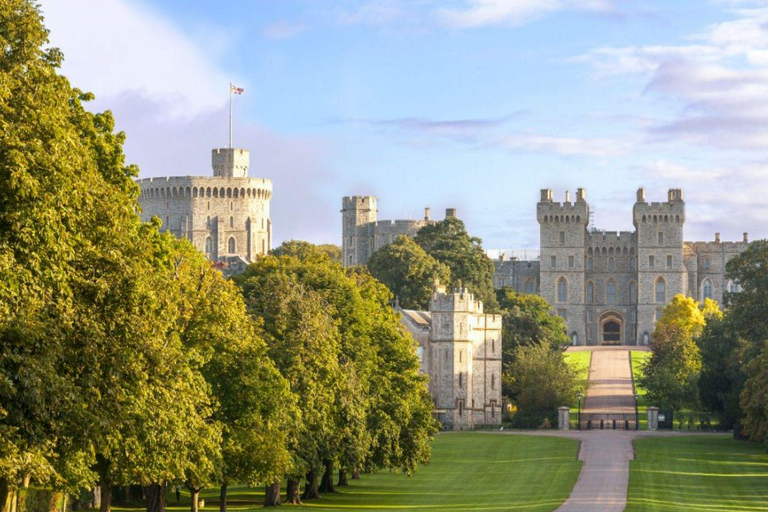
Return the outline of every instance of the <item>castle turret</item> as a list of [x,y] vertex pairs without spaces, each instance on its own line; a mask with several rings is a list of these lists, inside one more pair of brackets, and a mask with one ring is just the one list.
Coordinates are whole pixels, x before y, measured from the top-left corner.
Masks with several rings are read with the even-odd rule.
[[245,149],[228,148],[212,149],[212,165],[215,177],[238,178],[247,178],[249,167],[249,151]]
[[576,195],[576,202],[570,202],[570,194],[566,193],[566,201],[562,203],[554,202],[552,190],[544,188],[541,192],[541,199],[537,205],[537,219],[540,225],[540,244],[541,252],[540,275],[540,293],[553,307],[556,313],[566,321],[569,333],[579,345],[585,343],[586,335],[584,329],[585,281],[584,274],[587,227],[589,220],[589,206],[586,201],[586,189],[578,188]]
[[343,262],[345,266],[365,263],[373,252],[372,224],[377,221],[377,198],[373,196],[348,196],[342,198],[342,217],[343,221],[342,232],[342,252]]

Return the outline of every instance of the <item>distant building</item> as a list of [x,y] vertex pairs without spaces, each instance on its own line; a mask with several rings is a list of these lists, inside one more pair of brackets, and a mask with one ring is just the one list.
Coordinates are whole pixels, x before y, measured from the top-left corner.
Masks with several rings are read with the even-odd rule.
[[187,239],[226,272],[238,273],[258,256],[267,254],[272,245],[272,225],[270,215],[270,203],[272,196],[272,182],[268,179],[248,177],[249,163],[249,151],[244,149],[225,148],[212,150],[213,176],[180,176],[156,178],[148,178],[137,180],[141,190],[140,199],[142,221],[148,221],[155,215],[162,221],[163,229],[169,231],[177,237]]
[[[430,217],[430,208],[425,208],[424,218],[417,220],[388,220],[378,221],[377,216],[377,198],[373,196],[352,196],[342,198],[342,259],[344,266],[361,265],[366,263],[373,253],[382,247],[392,243],[400,234],[412,237],[424,226],[435,223]],[[446,217],[456,217],[456,209],[450,208],[446,210]]]
[[726,279],[725,266],[728,260],[744,251],[748,245],[747,232],[741,242],[721,242],[719,232],[713,242],[684,242],[685,206],[682,189],[670,189],[666,202],[646,202],[645,189],[639,189],[633,209],[634,232],[606,232],[589,227],[590,210],[584,189],[578,189],[574,203],[567,192],[564,203],[554,202],[551,189],[544,189],[537,207],[537,217],[540,227],[540,259],[531,261],[498,259],[495,263],[496,270],[494,279],[495,287],[509,286],[528,293],[537,293],[552,304],[554,311],[566,321],[574,345],[622,344],[631,345],[647,343],[664,306],[677,294],[684,294],[700,301],[709,298],[722,303],[724,293],[739,291],[738,284]]
[[429,312],[401,310],[403,323],[417,341],[422,371],[429,375],[429,386],[438,419],[447,430],[464,430],[486,425],[499,425],[501,421],[501,340],[502,319],[500,315],[484,314],[482,302],[478,301],[465,288],[448,292],[444,286],[436,285],[431,298]]

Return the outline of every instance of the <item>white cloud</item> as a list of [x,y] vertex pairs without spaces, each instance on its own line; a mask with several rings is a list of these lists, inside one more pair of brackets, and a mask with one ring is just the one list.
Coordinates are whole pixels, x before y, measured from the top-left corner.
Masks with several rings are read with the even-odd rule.
[[535,20],[550,13],[562,10],[569,10],[599,12],[605,13],[614,11],[613,3],[609,0],[466,0],[466,4],[463,8],[455,9],[439,9],[437,13],[441,21],[448,26],[456,28],[474,28],[495,25],[519,26]]
[[42,8],[50,35],[51,44],[61,48],[66,56],[62,71],[77,87],[94,92],[101,104],[127,93],[138,94],[152,100],[159,109],[154,114],[158,116],[189,116],[219,108],[227,101],[228,82],[234,79],[212,61],[188,38],[169,21],[139,3],[122,0],[43,0]]
[[609,157],[622,155],[628,152],[630,148],[628,144],[619,140],[600,138],[581,138],[535,135],[515,135],[504,138],[500,143],[501,146],[511,150],[526,152],[555,154],[565,156]]

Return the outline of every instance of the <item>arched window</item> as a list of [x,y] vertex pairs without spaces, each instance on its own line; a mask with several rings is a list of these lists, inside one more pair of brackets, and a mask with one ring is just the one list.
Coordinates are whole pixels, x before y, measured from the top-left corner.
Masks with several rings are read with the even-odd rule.
[[532,279],[528,279],[525,283],[525,293],[529,294],[533,294],[534,292],[534,283]]
[[557,287],[557,296],[558,302],[564,303],[568,301],[567,287],[567,283],[566,278],[562,277],[558,280]]
[[702,301],[708,299],[713,299],[713,287],[712,283],[709,279],[705,279],[702,285]]
[[635,270],[636,268],[636,261],[634,257],[630,257],[630,268],[631,270]]
[[587,268],[588,270],[592,270],[593,268],[593,259],[592,257],[588,257],[587,260]]
[[594,303],[594,286],[593,282],[589,281],[587,284],[586,293],[587,303],[591,304]]
[[615,261],[613,257],[609,257],[608,264],[608,269],[610,270],[614,270],[615,268]]
[[733,281],[734,280],[729,280],[727,286],[727,290],[731,293],[737,293],[741,291],[740,287],[737,282]]
[[617,300],[616,282],[612,279],[608,281],[606,288],[606,300],[608,304],[616,304]]
[[236,251],[236,244],[235,239],[234,237],[230,237],[228,241],[228,252],[233,255]]
[[234,227],[234,221],[233,217],[230,217],[230,219],[229,224],[231,228]]
[[656,282],[655,287],[655,301],[658,303],[666,303],[666,284],[664,278],[659,277]]
[[636,282],[632,281],[629,286],[629,300],[630,304],[635,304],[637,301],[637,287]]
[[205,253],[210,255],[212,251],[212,238],[210,237],[206,237],[205,242]]

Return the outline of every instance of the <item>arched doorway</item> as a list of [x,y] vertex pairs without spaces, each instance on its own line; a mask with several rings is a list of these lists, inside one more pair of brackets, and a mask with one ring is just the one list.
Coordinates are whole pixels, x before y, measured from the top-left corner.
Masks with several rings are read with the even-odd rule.
[[600,345],[622,345],[623,325],[623,317],[617,313],[607,313],[601,317],[600,324]]

